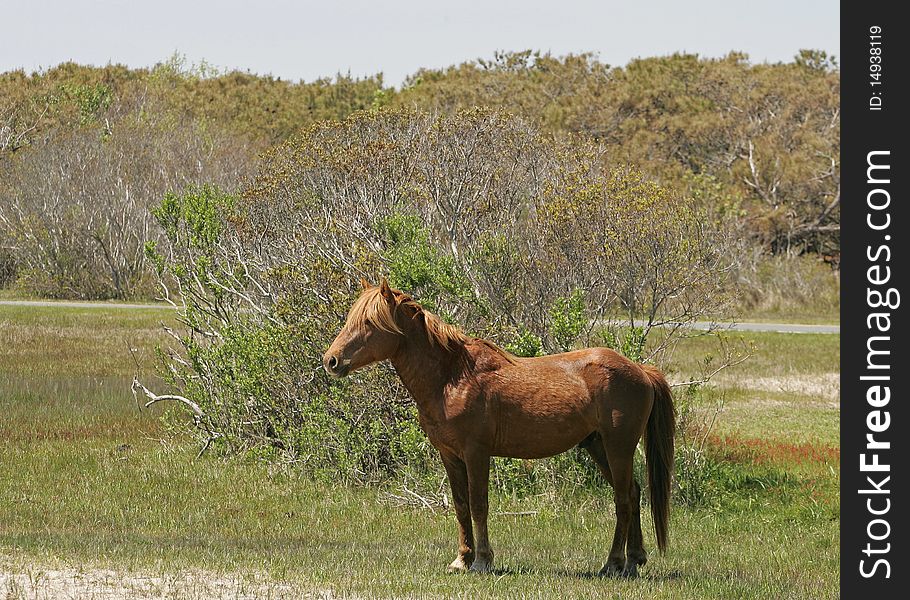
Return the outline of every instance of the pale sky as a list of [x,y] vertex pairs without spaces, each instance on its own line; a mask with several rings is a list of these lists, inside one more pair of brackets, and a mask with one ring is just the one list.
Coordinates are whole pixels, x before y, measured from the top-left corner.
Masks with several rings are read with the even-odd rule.
[[665,55],[681,51],[717,58],[733,50],[746,52],[754,63],[788,61],[802,48],[820,49],[839,57],[839,3],[832,0],[653,0],[501,0],[378,0],[298,1],[287,0],[227,1],[158,0],[151,2],[116,0],[0,0],[0,72],[23,67],[28,73],[70,60],[84,64],[122,63],[132,67],[152,66],[179,52],[192,64],[203,60],[218,67],[307,81],[346,72],[359,76],[384,72],[386,83],[397,85],[420,67],[442,67],[479,58],[491,58],[496,50],[536,49],[558,55],[591,51],[609,65],[625,65],[631,58]]

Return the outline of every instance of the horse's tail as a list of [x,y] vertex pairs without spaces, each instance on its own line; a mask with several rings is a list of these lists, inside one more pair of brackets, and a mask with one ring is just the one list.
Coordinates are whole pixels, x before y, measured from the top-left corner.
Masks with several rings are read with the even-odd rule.
[[655,367],[648,365],[642,366],[655,392],[655,400],[647,424],[645,436],[645,448],[651,509],[659,552],[664,553],[668,544],[668,528],[671,482],[674,464],[674,442],[676,423],[676,416],[670,387],[662,373]]

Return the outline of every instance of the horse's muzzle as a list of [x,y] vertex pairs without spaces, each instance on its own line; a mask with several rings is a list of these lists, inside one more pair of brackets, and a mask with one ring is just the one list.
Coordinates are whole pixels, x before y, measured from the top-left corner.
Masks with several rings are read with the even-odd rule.
[[335,354],[325,354],[323,361],[323,365],[327,373],[333,377],[339,378],[347,375],[349,368],[349,364],[343,364]]

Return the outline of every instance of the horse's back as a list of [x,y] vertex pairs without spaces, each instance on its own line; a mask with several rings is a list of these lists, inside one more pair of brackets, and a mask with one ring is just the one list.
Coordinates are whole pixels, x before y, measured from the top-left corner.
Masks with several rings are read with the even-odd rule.
[[609,348],[591,348],[535,358],[521,358],[495,366],[481,377],[483,394],[490,410],[486,413],[496,419],[496,454],[530,458],[555,454],[573,447],[592,432],[603,428],[630,427],[637,431],[646,420],[653,398],[646,376],[640,366]]
[[534,396],[565,398],[567,403],[573,405],[587,397],[594,399],[604,394],[628,392],[638,393],[651,387],[649,379],[642,366],[610,348],[594,347],[556,354],[530,358],[514,358],[510,361],[493,362],[483,375],[484,380],[498,395],[515,396],[526,399]]
[[525,367],[527,371],[545,373],[551,376],[570,378],[580,378],[593,394],[605,391],[611,387],[636,388],[649,386],[649,380],[642,366],[612,349],[604,347],[593,347],[534,358],[519,359],[519,364]]

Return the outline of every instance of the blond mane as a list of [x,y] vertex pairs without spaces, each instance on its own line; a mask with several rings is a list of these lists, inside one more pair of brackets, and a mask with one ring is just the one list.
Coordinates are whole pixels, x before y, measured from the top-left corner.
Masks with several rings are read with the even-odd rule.
[[371,323],[382,330],[393,333],[403,333],[395,321],[392,313],[389,309],[388,303],[383,300],[379,287],[373,287],[363,291],[349,311],[346,321],[346,328],[361,328],[367,323]]
[[[359,327],[368,322],[385,331],[399,334],[404,333],[396,322],[389,304],[382,295],[379,286],[365,290],[351,308],[347,317],[346,327]],[[468,337],[455,326],[444,322],[436,315],[426,310],[409,296],[399,291],[393,291],[398,306],[406,306],[415,310],[415,316],[422,315],[427,335],[430,342],[449,351],[462,347],[468,341]]]

